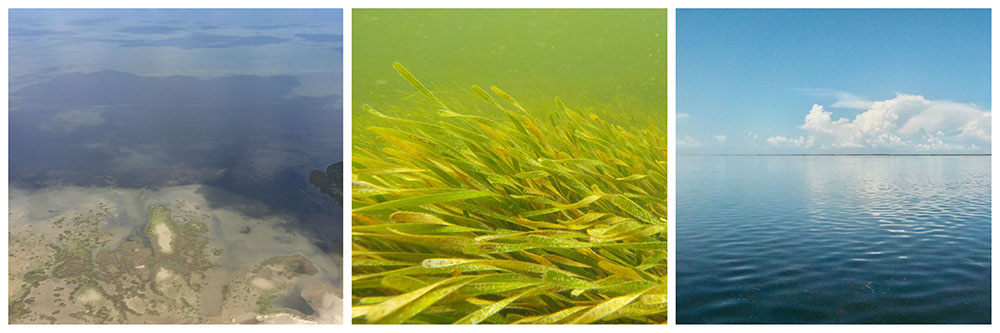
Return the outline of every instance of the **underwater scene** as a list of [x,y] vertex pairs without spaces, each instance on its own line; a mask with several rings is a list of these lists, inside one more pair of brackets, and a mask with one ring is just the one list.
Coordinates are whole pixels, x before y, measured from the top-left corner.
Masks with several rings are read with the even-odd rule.
[[9,30],[8,319],[10,324],[96,324],[341,323],[343,314],[341,190],[342,168],[342,10],[17,10],[9,10]]
[[666,10],[355,10],[352,19],[352,277],[352,322],[358,324],[667,324],[667,215]]

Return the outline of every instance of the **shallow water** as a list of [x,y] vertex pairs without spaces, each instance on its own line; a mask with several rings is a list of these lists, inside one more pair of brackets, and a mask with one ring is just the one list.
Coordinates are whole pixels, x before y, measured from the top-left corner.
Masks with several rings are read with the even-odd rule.
[[991,303],[990,157],[818,157],[680,156],[677,163],[677,317],[679,323],[808,323],[831,322],[860,323],[990,323]]
[[[338,257],[325,253],[315,246],[311,235],[290,231],[288,222],[295,219],[291,216],[271,215],[264,217],[249,216],[234,208],[213,208],[205,193],[211,192],[206,186],[188,185],[162,188],[158,190],[139,190],[93,187],[62,186],[37,190],[10,188],[10,227],[20,230],[26,227],[36,234],[55,239],[51,222],[59,217],[94,211],[100,201],[108,205],[114,213],[105,217],[103,229],[113,234],[107,248],[115,248],[129,236],[141,234],[146,225],[148,211],[154,206],[185,207],[206,216],[209,246],[223,250],[223,255],[207,272],[206,286],[201,293],[202,314],[211,320],[218,320],[222,305],[220,288],[239,273],[254,264],[275,256],[301,255],[311,260],[318,270],[318,274],[304,279],[297,285],[291,287],[288,295],[276,300],[276,304],[298,310],[307,315],[317,314],[317,320],[339,322],[340,310],[312,309],[303,304],[301,292],[327,294],[342,296],[339,285],[342,275]],[[228,193],[231,202],[238,202],[240,206],[267,209],[264,203]],[[249,233],[240,232],[242,227],[252,227]],[[326,312],[316,314],[320,310]]]
[[[115,235],[108,249],[113,249],[130,235],[142,235],[152,205],[175,207],[178,202],[191,203],[190,209],[206,214],[210,245],[225,251],[212,266],[200,298],[201,318],[186,320],[181,312],[150,316],[155,322],[231,322],[222,316],[238,312],[238,323],[254,315],[240,306],[223,309],[222,288],[244,270],[268,258],[300,254],[315,264],[322,273],[298,280],[293,292],[310,294],[315,304],[326,302],[308,318],[325,322],[340,322],[340,310],[332,310],[341,294],[340,246],[342,239],[341,205],[308,182],[311,170],[322,170],[342,158],[342,11],[338,9],[287,10],[221,9],[175,10],[146,9],[128,10],[18,10],[10,10],[9,175],[11,212],[21,212],[19,224],[11,223],[12,237],[50,233],[53,219],[92,211],[98,202],[113,205],[118,212],[101,227]],[[302,295],[289,295],[276,304],[302,310]],[[30,315],[19,319],[59,322],[75,318],[46,318]]]

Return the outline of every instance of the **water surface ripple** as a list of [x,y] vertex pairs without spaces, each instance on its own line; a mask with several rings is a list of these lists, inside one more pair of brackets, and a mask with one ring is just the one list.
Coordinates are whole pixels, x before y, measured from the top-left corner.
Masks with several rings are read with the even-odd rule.
[[677,322],[683,323],[989,323],[991,311],[990,157],[681,156],[678,161],[677,184]]

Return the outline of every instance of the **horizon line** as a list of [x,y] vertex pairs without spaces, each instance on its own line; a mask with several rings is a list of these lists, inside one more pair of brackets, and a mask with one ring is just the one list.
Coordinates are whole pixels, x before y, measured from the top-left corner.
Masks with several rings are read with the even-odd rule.
[[992,156],[992,153],[980,153],[976,154],[972,153],[734,153],[730,154],[714,153],[699,154],[695,153],[678,153],[677,156]]

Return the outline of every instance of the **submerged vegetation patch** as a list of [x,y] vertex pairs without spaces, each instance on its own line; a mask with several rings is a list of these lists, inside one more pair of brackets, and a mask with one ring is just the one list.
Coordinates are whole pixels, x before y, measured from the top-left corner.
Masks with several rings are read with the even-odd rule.
[[471,90],[505,119],[500,121],[449,107],[398,62],[394,69],[438,109],[430,116],[393,117],[364,104],[363,109],[387,125],[365,128],[377,136],[371,147],[354,146],[352,154],[352,213],[353,319],[355,323],[536,323],[667,323],[667,167],[666,114],[642,128],[626,128],[608,123],[596,115],[567,107],[558,97],[555,101],[556,112],[544,120],[532,115],[510,95],[494,86],[491,94],[476,85]]
[[[175,210],[163,205],[152,206],[143,228],[118,242],[108,226],[109,220],[119,214],[100,201],[97,209],[81,209],[69,212],[49,224],[42,221],[23,222],[24,214],[11,212],[8,218],[17,219],[10,227],[9,237],[18,239],[8,244],[11,292],[8,299],[9,323],[16,324],[94,323],[99,324],[256,322],[256,316],[274,313],[293,314],[297,320],[315,319],[274,301],[278,296],[302,291],[293,287],[305,277],[320,274],[319,268],[302,254],[271,257],[251,266],[254,272],[232,278],[215,288],[210,287],[209,274],[214,268],[216,274],[224,272],[216,267],[225,252],[220,248],[211,248],[207,214],[185,209],[186,204],[179,201]],[[267,285],[267,289],[254,293],[246,292],[256,277]],[[313,297],[304,301],[311,305],[322,303]]]

